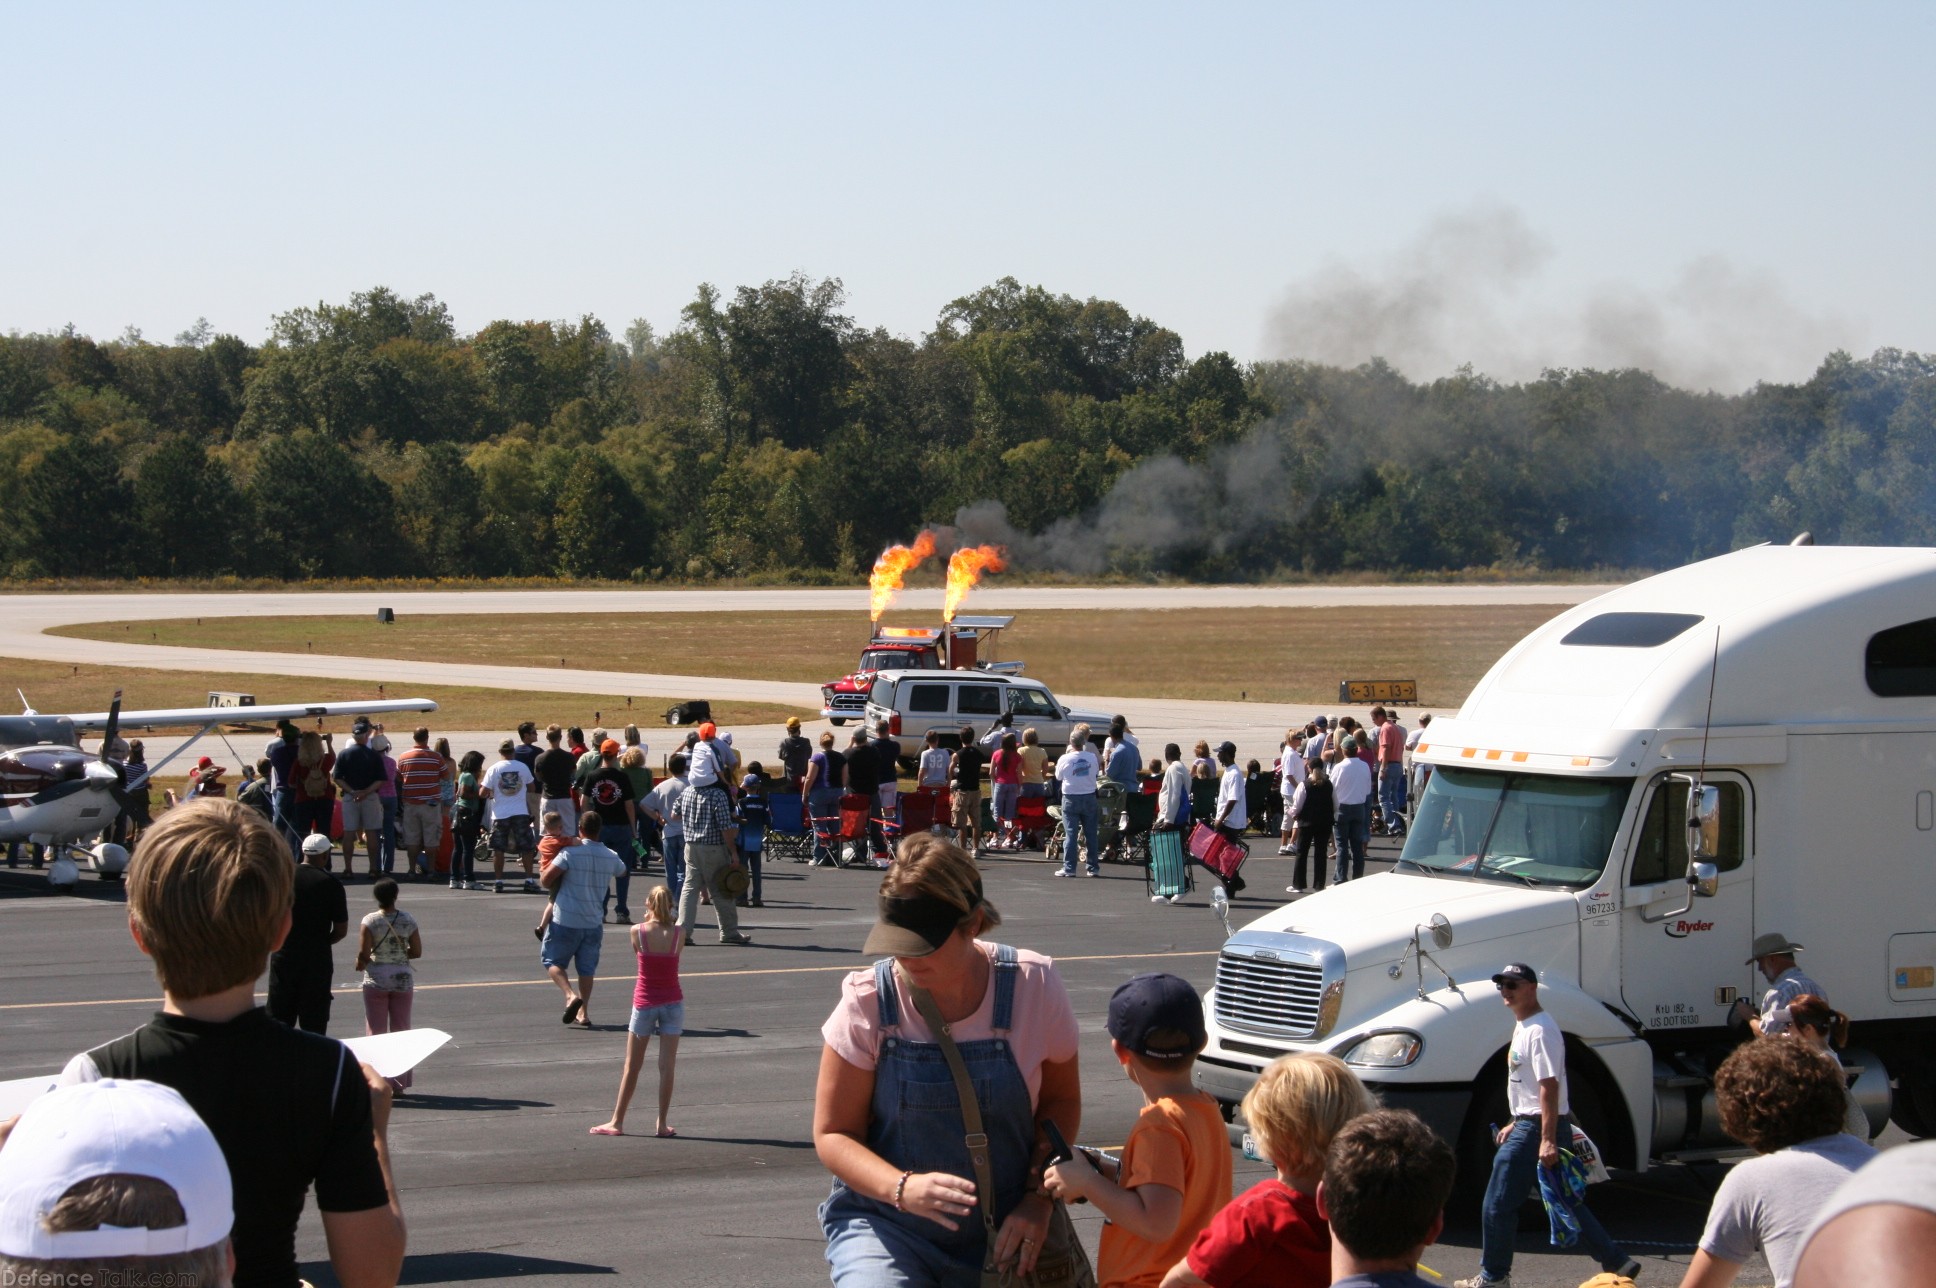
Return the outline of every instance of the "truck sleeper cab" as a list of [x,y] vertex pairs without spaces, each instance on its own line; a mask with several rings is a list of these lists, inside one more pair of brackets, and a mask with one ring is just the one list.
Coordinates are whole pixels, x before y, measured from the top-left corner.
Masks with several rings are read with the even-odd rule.
[[[1332,889],[1266,915],[1227,942],[1206,1000],[1212,1038],[1197,1067],[1199,1085],[1232,1104],[1276,1054],[1310,1048],[1338,1053],[1391,1104],[1415,1109],[1460,1150],[1462,1170],[1481,1179],[1491,1153],[1485,1129],[1504,1115],[1504,1055],[1512,1023],[1488,977],[1508,961],[1529,961],[1541,974],[1541,1002],[1566,1032],[1573,1113],[1616,1167],[1736,1150],[1719,1130],[1709,1074],[1743,1036],[1727,1022],[1736,997],[1758,1004],[1766,985],[1748,959],[1755,934],[1781,930],[1805,946],[1800,962],[1853,1023],[1844,1061],[1873,1133],[1891,1116],[1915,1135],[1936,1127],[1936,714],[1936,550],[1757,547],[1648,579],[1561,614],[1505,654],[1453,718],[1435,722],[1417,757],[1432,770],[1395,871]],[[1702,881],[1689,882],[1688,782],[1714,788]]]

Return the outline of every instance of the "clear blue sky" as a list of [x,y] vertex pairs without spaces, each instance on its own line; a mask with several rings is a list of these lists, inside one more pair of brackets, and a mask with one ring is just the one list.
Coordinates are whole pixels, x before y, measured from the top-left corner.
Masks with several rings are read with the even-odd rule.
[[[1936,8],[1926,5],[882,5],[13,5],[0,9],[0,78],[13,110],[0,142],[0,331],[76,327],[105,339],[132,325],[165,340],[200,317],[256,341],[274,313],[376,284],[442,296],[465,331],[495,319],[598,315],[618,334],[636,316],[668,329],[702,280],[729,289],[798,271],[844,279],[856,320],[918,336],[948,300],[1006,274],[1079,296],[1108,296],[1179,331],[1192,354],[1221,347],[1246,360],[1298,350],[1350,361],[1354,346],[1401,350],[1409,367],[1625,360],[1637,332],[1666,332],[1718,352],[1715,382],[1802,375],[1828,345],[1936,350],[1930,76]],[[1426,337],[1406,310],[1424,298]]]

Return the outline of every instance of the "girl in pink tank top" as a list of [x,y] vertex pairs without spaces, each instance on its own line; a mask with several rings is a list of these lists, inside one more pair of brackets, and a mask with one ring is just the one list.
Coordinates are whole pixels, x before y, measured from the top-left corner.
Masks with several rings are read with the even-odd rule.
[[682,935],[674,919],[670,889],[659,884],[648,895],[645,919],[629,932],[639,964],[619,1090],[614,1112],[609,1121],[589,1129],[592,1135],[624,1136],[624,1117],[635,1090],[651,1037],[660,1037],[658,1107],[655,1135],[666,1138],[676,1135],[666,1122],[674,1083],[674,1066],[683,1024],[683,995],[678,977]]

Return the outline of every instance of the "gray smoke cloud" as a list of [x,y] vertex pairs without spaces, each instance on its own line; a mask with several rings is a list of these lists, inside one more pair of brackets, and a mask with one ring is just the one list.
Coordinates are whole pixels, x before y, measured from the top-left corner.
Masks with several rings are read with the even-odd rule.
[[1233,550],[1294,515],[1290,464],[1282,441],[1271,425],[1258,427],[1239,442],[1217,449],[1199,466],[1168,455],[1144,461],[1123,474],[1097,508],[1086,516],[1061,518],[1037,535],[1020,530],[1010,522],[1002,501],[981,501],[956,511],[953,539],[958,544],[994,543],[1006,547],[1017,565],[1093,576],[1107,570],[1160,571],[1177,555],[1214,556]]
[[1556,255],[1554,246],[1511,207],[1489,206],[1439,215],[1385,262],[1370,270],[1336,262],[1290,286],[1266,326],[1266,346],[1271,355],[1349,367],[1380,357],[1415,381],[1433,380],[1469,363],[1476,371],[1508,383],[1530,379],[1551,367],[1648,370],[1670,385],[1735,394],[1762,380],[1804,380],[1833,348],[1862,349],[1861,328],[1839,318],[1811,315],[1793,302],[1773,274],[1743,268],[1716,254],[1684,265],[1670,285],[1657,291],[1618,282],[1590,289],[1582,299],[1556,305],[1543,287]]

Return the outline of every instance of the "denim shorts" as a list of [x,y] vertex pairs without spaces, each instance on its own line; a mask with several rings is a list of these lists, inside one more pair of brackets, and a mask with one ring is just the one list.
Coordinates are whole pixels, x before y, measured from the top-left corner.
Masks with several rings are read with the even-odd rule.
[[633,1009],[628,1027],[630,1035],[646,1040],[655,1034],[666,1037],[682,1036],[683,1030],[683,1001]]
[[541,963],[548,968],[555,967],[566,970],[576,958],[577,973],[582,976],[595,976],[601,955],[603,927],[575,928],[561,925],[554,919],[546,928],[541,947]]

